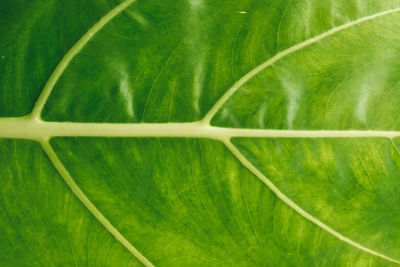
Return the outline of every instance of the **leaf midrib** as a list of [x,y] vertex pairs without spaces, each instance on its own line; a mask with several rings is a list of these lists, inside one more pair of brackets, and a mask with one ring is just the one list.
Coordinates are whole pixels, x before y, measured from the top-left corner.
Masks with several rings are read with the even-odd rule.
[[[98,31],[136,0],[125,0],[99,20],[65,55],[47,81],[30,115],[18,118],[0,118],[0,125],[5,131],[0,132],[0,138],[21,138],[39,141],[55,167],[76,196],[108,231],[124,246],[146,266],[153,266],[151,262],[146,259],[104,216],[86,196],[74,181],[62,163],[49,143],[49,139],[55,136],[120,136],[111,134],[107,130],[108,135],[100,135],[99,129],[108,128],[116,133],[123,131],[125,136],[153,136],[202,137],[216,139],[223,142],[236,158],[258,178],[263,182],[284,202],[305,218],[345,242],[359,249],[392,262],[400,264],[400,261],[365,247],[358,243],[342,235],[320,221],[302,209],[287,197],[268,179],[230,142],[230,138],[235,136],[260,137],[307,137],[311,138],[326,137],[382,137],[393,138],[400,135],[398,131],[319,131],[273,130],[243,129],[213,127],[209,124],[214,116],[239,88],[263,70],[284,57],[304,48],[338,32],[363,22],[400,11],[400,8],[388,10],[355,20],[334,28],[287,49],[270,58],[243,76],[230,88],[217,101],[200,122],[187,123],[141,124],[78,123],[71,123],[45,122],[41,120],[40,115],[55,85],[71,61],[83,48]],[[178,134],[182,129],[181,125],[190,132],[194,130],[203,130],[203,135],[194,134],[190,135]],[[30,127],[38,134],[29,136],[29,131],[25,130]],[[49,135],[46,127],[57,131]],[[78,128],[89,135],[79,135]],[[170,135],[162,135],[170,127]],[[135,130],[141,130],[143,135],[138,135]],[[158,135],[150,135],[148,130],[153,133]],[[90,132],[93,127],[98,130]]]
[[295,130],[261,129],[231,128],[211,126],[203,123],[203,121],[178,123],[93,123],[67,122],[49,122],[38,120],[33,120],[30,118],[22,117],[20,118],[0,118],[0,125],[3,130],[0,133],[0,138],[18,138],[34,140],[48,139],[54,137],[175,137],[198,138],[208,138],[223,141],[228,138],[239,137],[292,138],[364,138],[379,137],[392,139],[396,137],[400,137],[400,131],[370,130]]

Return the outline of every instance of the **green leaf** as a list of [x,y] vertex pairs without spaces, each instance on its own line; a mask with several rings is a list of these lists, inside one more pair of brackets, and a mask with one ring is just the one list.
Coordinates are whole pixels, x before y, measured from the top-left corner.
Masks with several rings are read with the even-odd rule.
[[194,0],[164,1],[124,0],[79,1],[75,0],[0,1],[0,186],[0,261],[2,266],[351,266],[398,266],[400,262],[400,121],[396,116],[400,111],[399,68],[400,4],[399,0],[335,0],[226,1]]
[[78,265],[109,266],[118,263],[124,266],[139,266],[138,261],[133,257],[107,232],[98,223],[85,209],[59,177],[57,173],[38,144],[31,141],[17,140],[4,140],[0,141],[1,204],[0,208],[1,212],[0,221],[1,251],[0,260],[3,266],[71,266]]

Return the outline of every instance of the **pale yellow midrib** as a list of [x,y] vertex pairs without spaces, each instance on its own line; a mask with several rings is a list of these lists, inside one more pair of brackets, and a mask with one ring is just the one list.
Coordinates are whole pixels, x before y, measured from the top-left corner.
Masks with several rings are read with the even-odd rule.
[[244,157],[230,141],[230,137],[269,137],[308,138],[331,138],[374,137],[394,138],[400,136],[400,132],[394,131],[368,131],[340,130],[336,131],[288,130],[273,130],[241,129],[214,127],[210,125],[211,120],[231,96],[245,83],[264,69],[286,56],[340,31],[363,22],[385,15],[400,11],[400,8],[385,11],[344,24],[294,46],[279,53],[255,68],[240,79],[218,100],[201,121],[189,123],[128,124],[53,122],[45,122],[41,120],[40,116],[46,102],[59,78],[71,61],[75,57],[97,32],[135,0],[126,0],[107,14],[86,33],[71,49],[63,58],[47,82],[32,111],[28,116],[17,118],[0,118],[0,138],[21,138],[39,141],[52,162],[72,191],[105,228],[125,247],[146,266],[154,266],[133,245],[122,236],[116,228],[112,225],[79,188],[61,162],[49,143],[50,138],[56,136],[99,136],[144,137],[148,136],[161,137],[199,137],[215,139],[223,142],[239,161],[270,188],[279,198],[301,215],[339,239],[359,249],[392,262],[400,264],[399,261],[367,248],[340,234],[303,210],[281,192],[257,169]]
[[343,138],[382,137],[391,139],[400,135],[399,131],[307,131],[240,129],[213,127],[202,122],[180,123],[152,123],[130,124],[94,123],[46,122],[29,117],[25,118],[6,118],[0,119],[0,124],[10,130],[7,137],[4,132],[0,132],[0,137],[33,139],[40,142],[43,148],[60,174],[74,193],[80,200],[97,219],[111,234],[146,266],[153,266],[150,262],[125,239],[118,231],[100,212],[78,187],[53,150],[48,142],[49,138],[57,136],[128,137],[173,137],[206,138],[222,141],[237,159],[276,194],[281,200],[305,218],[344,242],[366,252],[394,263],[400,264],[400,261],[365,247],[358,243],[342,235],[305,211],[287,197],[267,178],[244,157],[242,153],[229,141],[233,137],[257,137],[290,138]]
[[34,119],[29,118],[0,118],[0,138],[18,138],[34,140],[40,140],[44,138],[59,137],[138,137],[177,137],[200,138],[208,138],[218,140],[225,140],[226,138],[239,137],[292,138],[363,138],[374,137],[391,138],[400,137],[400,131],[358,130],[288,130],[266,129],[246,129],[217,127],[204,124],[200,122],[174,123],[86,123],[64,122],[46,122]]

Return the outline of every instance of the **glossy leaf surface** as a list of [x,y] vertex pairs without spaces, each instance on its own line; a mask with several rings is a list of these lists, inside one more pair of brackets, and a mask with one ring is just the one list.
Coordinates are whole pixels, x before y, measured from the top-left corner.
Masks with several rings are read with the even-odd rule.
[[400,262],[400,119],[399,57],[400,53],[400,4],[399,0],[331,1],[263,0],[259,1],[239,0],[234,2],[205,0],[153,1],[52,1],[0,1],[0,251],[1,266],[232,266],[397,266]]

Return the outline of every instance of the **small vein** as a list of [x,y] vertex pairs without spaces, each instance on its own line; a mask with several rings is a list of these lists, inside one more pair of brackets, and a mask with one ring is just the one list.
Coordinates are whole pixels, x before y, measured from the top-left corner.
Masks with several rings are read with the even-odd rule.
[[290,6],[290,2],[289,1],[285,8],[280,17],[280,18],[277,29],[276,34],[276,51],[279,51],[279,46],[280,32],[282,23],[285,17],[289,7]]
[[63,164],[60,160],[50,144],[47,140],[43,140],[40,142],[43,149],[58,172],[74,194],[89,211],[115,238],[118,241],[132,254],[141,262],[146,266],[153,267],[154,265],[144,256],[125,238],[97,208],[88,198],[80,188],[75,182]]
[[304,210],[290,199],[284,194],[263,174],[241,153],[236,146],[231,143],[230,139],[222,140],[226,146],[239,161],[245,167],[259,179],[268,186],[271,191],[286,204],[306,219],[315,224],[327,232],[331,234],[337,238],[350,245],[366,252],[394,263],[400,264],[400,260],[394,259],[388,256],[368,248],[347,237],[344,236],[310,214]]
[[154,81],[150,89],[143,109],[141,121],[143,122],[147,107],[152,94],[154,88],[158,82],[158,81],[165,69],[171,59],[182,43],[183,42],[182,39],[172,51],[161,68]]
[[391,139],[391,143],[392,145],[395,149],[400,156],[400,152],[397,146],[394,144],[393,139]]
[[218,99],[214,105],[204,117],[201,121],[205,124],[209,124],[214,116],[221,108],[241,86],[242,86],[259,73],[276,62],[285,57],[297,51],[309,46],[322,40],[338,32],[342,31],[351,27],[357,25],[366,21],[372,20],[379,17],[390,14],[400,11],[400,7],[395,9],[391,9],[355,20],[334,28],[314,37],[302,42],[295,45],[289,48],[278,53],[253,69],[249,72],[243,76],[228,89],[222,97]]
[[34,118],[39,119],[42,111],[55,85],[61,76],[72,60],[85,46],[93,37],[99,31],[108,23],[115,17],[123,11],[129,6],[137,0],[125,0],[117,6],[104,16],[85,33],[72,47],[64,56],[59,63],[47,81],[43,89],[36,102],[30,115]]

